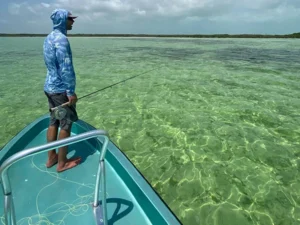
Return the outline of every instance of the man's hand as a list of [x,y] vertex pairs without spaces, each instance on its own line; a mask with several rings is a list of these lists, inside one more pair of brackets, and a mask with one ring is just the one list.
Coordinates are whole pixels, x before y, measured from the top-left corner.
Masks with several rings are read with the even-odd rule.
[[78,99],[77,100],[77,96],[74,92],[74,95],[70,96],[68,96],[69,101],[69,105],[72,105],[76,103]]

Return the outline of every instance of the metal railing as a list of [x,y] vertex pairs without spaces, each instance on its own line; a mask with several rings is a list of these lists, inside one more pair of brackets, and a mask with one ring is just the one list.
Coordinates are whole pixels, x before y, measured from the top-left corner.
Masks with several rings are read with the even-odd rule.
[[9,167],[18,161],[27,157],[47,151],[52,149],[62,147],[71,144],[96,137],[104,137],[105,141],[104,141],[100,155],[99,164],[97,173],[95,189],[95,193],[93,205],[95,208],[99,206],[99,194],[100,180],[102,185],[102,202],[103,224],[107,225],[107,218],[106,195],[106,184],[105,165],[104,161],[107,148],[109,140],[107,131],[102,130],[93,130],[77,135],[66,138],[45,144],[40,146],[29,148],[14,154],[4,161],[1,166],[0,169],[1,184],[3,189],[4,195],[4,205],[5,225],[16,225],[16,219],[14,205],[12,196],[12,192],[7,172]]

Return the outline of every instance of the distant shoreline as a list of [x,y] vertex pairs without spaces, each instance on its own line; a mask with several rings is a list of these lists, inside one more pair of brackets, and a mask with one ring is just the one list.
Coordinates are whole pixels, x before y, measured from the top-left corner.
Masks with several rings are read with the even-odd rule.
[[[68,37],[158,37],[179,38],[300,38],[300,33],[292,33],[294,34],[278,35],[274,35],[252,34],[237,34],[233,35],[225,34],[213,34],[209,35],[199,34],[186,35],[162,34],[109,34],[68,34]],[[22,33],[18,34],[0,33],[0,37],[44,37],[48,35],[49,34],[36,34]]]

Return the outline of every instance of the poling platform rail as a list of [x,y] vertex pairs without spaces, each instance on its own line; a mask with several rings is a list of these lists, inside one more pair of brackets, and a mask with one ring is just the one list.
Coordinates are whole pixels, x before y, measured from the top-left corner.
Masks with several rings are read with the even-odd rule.
[[[94,213],[97,225],[104,224],[102,225],[107,225],[107,217],[106,194],[106,182],[105,165],[104,161],[106,153],[109,140],[108,133],[103,130],[93,130],[77,135],[66,138],[59,140],[35,147],[29,148],[21,151],[11,156],[3,162],[0,168],[1,185],[3,189],[4,195],[4,205],[5,225],[17,225],[11,188],[7,171],[8,171],[9,167],[18,161],[27,157],[57,148],[89,139],[97,137],[104,137],[105,141],[104,141],[100,155],[99,163],[96,180],[94,202],[93,201]],[[100,180],[102,185],[101,192],[102,190],[102,212],[103,218],[98,218],[100,205],[99,194]]]

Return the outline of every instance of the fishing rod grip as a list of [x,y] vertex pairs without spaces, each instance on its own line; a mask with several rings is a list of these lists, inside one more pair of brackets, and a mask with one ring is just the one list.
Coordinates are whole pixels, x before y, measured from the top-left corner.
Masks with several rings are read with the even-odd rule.
[[70,102],[66,102],[61,105],[53,108],[51,108],[51,112],[52,111],[58,108],[58,107],[62,107],[70,104]]
[[60,106],[65,106],[70,104],[70,102],[65,102],[67,103],[64,103]]

